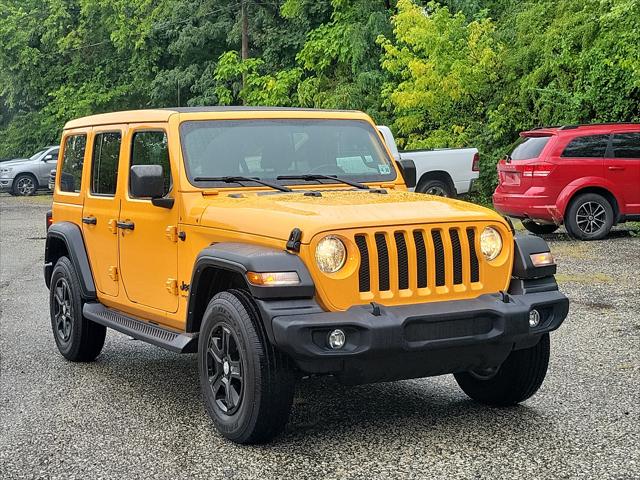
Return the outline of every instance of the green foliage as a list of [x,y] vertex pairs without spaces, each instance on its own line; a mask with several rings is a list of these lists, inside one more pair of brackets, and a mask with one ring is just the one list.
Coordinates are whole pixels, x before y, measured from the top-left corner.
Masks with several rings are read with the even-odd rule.
[[[0,158],[28,155],[44,145],[56,142],[63,124],[74,117],[111,110],[189,105],[233,104],[297,106],[358,109],[368,112],[377,122],[391,124],[402,146],[413,147],[477,146],[481,152],[481,201],[486,201],[495,184],[495,164],[522,131],[539,125],[599,121],[640,121],[640,2],[633,0],[453,0],[229,0],[0,0]],[[241,1],[246,3],[248,13],[249,59],[242,61],[238,54],[241,41]]]

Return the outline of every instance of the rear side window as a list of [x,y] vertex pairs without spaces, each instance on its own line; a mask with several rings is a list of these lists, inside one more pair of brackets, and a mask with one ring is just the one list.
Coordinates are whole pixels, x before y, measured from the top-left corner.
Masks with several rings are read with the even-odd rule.
[[632,133],[624,133],[614,134],[612,140],[613,154],[614,158],[621,158],[640,159],[640,132],[634,132]]
[[121,134],[118,132],[97,133],[94,140],[92,164],[91,189],[91,193],[99,195],[104,195],[111,196],[115,195],[117,182],[117,174],[119,159],[121,140]]
[[165,131],[144,131],[135,133],[132,140],[132,149],[130,166],[139,165],[161,165],[163,169],[164,179],[164,196],[171,190],[171,176],[169,158],[167,137]]
[[522,160],[531,159],[539,157],[542,151],[552,137],[550,136],[542,136],[538,137],[522,137],[522,138],[511,154],[511,160]]
[[64,192],[80,192],[83,165],[86,146],[86,134],[72,135],[66,137],[64,151],[63,162],[61,170],[61,176],[59,184],[59,189]]
[[607,149],[609,135],[593,135],[589,136],[576,137],[566,146],[561,156],[571,158],[603,158]]

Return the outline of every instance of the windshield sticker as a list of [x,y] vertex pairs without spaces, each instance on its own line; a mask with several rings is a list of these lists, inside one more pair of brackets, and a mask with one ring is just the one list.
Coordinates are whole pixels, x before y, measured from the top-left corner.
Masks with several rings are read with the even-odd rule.
[[391,173],[391,169],[389,165],[383,164],[377,166],[380,174],[385,175],[387,175]]

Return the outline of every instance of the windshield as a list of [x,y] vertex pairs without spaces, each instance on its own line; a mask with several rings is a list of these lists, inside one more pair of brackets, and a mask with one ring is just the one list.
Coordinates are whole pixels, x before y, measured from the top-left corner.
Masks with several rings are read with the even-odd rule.
[[522,160],[531,159],[539,157],[542,151],[552,136],[540,136],[538,137],[521,137],[510,156],[512,160]]
[[[310,174],[332,175],[358,182],[371,182],[390,181],[396,179],[396,174],[375,130],[367,122],[354,120],[266,119],[257,120],[187,121],[181,125],[182,150],[189,179],[192,184],[221,187],[232,187],[237,185],[206,180],[194,181],[200,177],[248,176],[275,181],[280,176],[292,176]],[[301,179],[278,180],[285,184],[306,183]]]
[[46,152],[47,149],[46,149],[39,151],[30,157],[29,160],[35,160],[45,152]]

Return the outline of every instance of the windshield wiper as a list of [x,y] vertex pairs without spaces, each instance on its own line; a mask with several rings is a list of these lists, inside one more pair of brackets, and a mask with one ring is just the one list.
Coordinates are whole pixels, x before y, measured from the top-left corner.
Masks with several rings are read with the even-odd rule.
[[355,187],[359,189],[369,189],[370,187],[364,184],[357,182],[341,178],[335,175],[311,174],[302,174],[300,175],[282,175],[275,178],[278,180],[301,180],[308,181],[331,180],[346,184]]
[[194,181],[212,182],[235,183],[242,185],[241,181],[242,182],[253,182],[262,185],[284,192],[292,192],[292,189],[285,186],[280,185],[262,180],[259,178],[240,176],[222,176],[220,177],[195,177]]

